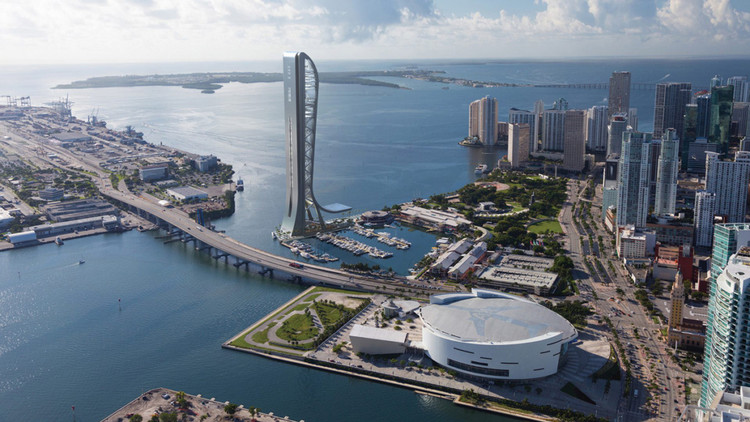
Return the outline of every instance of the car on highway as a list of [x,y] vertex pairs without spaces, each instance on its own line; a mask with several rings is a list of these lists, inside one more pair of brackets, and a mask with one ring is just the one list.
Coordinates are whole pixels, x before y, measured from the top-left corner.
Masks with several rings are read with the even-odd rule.
[[305,267],[301,264],[296,262],[292,262],[288,264],[290,265],[289,266],[294,268],[301,269]]

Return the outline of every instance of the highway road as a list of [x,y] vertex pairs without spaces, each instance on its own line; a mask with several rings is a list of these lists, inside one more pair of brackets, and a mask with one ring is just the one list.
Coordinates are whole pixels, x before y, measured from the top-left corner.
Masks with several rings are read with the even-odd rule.
[[[660,324],[655,324],[636,300],[634,294],[637,287],[632,285],[627,274],[616,257],[616,251],[609,246],[612,235],[604,230],[596,210],[592,206],[591,215],[597,221],[589,221],[582,211],[582,198],[586,182],[582,180],[580,189],[576,180],[570,180],[568,186],[568,201],[564,205],[559,218],[568,236],[568,249],[576,267],[589,273],[582,260],[586,257],[595,269],[588,279],[577,280],[582,297],[588,300],[598,313],[609,317],[616,329],[621,342],[632,365],[633,381],[632,388],[640,390],[637,398],[632,394],[623,398],[617,411],[624,421],[659,420],[674,420],[680,413],[674,409],[685,405],[679,393],[684,376],[680,368],[672,362],[666,345],[659,337]],[[597,238],[601,234],[605,248],[597,254],[604,267],[603,273],[597,270],[593,260],[595,251],[581,250],[581,235],[585,230],[574,223],[572,210],[574,203],[576,218],[580,221],[586,220],[591,228],[584,236]],[[650,394],[657,404],[655,413],[646,411],[645,400]],[[601,198],[597,194],[591,202],[601,205]],[[648,392],[645,388],[653,383],[659,388]],[[597,300],[586,293],[591,289],[596,292]],[[612,273],[607,261],[611,261],[616,271]],[[617,292],[618,288],[625,292],[621,297]],[[633,329],[637,327],[638,333],[637,337]]]
[[[223,233],[215,232],[199,225],[186,214],[178,209],[161,207],[154,199],[150,200],[127,191],[124,183],[120,183],[119,190],[112,188],[108,173],[99,167],[98,160],[85,154],[76,154],[65,148],[48,143],[29,132],[28,137],[10,134],[8,139],[3,139],[4,146],[22,157],[30,157],[36,165],[56,167],[78,172],[82,169],[90,174],[97,174],[93,179],[101,194],[149,213],[190,235],[196,239],[236,258],[256,264],[288,275],[319,283],[353,289],[411,295],[428,295],[454,291],[455,287],[445,288],[442,284],[408,280],[402,277],[388,278],[362,275],[322,266],[305,263],[298,267],[289,266],[297,260],[275,255],[257,248],[242,243]],[[68,162],[64,164],[48,158],[48,153],[54,153]]]

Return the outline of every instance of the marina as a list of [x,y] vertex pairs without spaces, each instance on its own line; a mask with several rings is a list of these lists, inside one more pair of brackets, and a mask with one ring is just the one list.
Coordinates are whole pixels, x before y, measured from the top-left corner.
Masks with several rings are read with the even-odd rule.
[[377,232],[372,229],[363,227],[359,225],[355,225],[352,229],[353,232],[359,235],[369,238],[375,238],[376,240],[389,246],[393,246],[402,251],[411,247],[411,242],[404,239],[393,236],[389,233],[385,232]]
[[319,240],[333,245],[350,252],[356,256],[360,256],[366,254],[374,258],[386,259],[392,257],[393,253],[384,251],[372,246],[367,245],[363,243],[345,236],[338,235],[331,233],[318,233],[315,237]]
[[290,249],[293,254],[298,255],[305,259],[311,259],[320,262],[334,262],[339,260],[339,258],[332,256],[327,253],[320,252],[307,243],[299,240],[283,241],[282,245]]

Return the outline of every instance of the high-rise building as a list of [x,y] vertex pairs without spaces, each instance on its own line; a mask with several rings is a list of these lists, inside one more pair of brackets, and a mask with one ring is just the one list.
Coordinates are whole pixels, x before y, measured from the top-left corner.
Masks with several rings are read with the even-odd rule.
[[750,223],[729,223],[725,224],[715,224],[713,237],[714,245],[712,249],[711,264],[711,274],[719,275],[729,261],[730,256],[738,252],[741,247],[750,246]]
[[542,125],[542,117],[544,110],[544,102],[541,100],[537,100],[534,105],[534,112],[536,116],[535,129],[535,133],[531,133],[531,139],[530,152],[536,152],[538,149],[538,142],[540,137],[540,133]]
[[744,222],[745,218],[748,184],[750,180],[750,152],[738,151],[735,155],[735,161],[721,161],[719,153],[711,152],[706,152],[706,191],[716,193],[716,214],[725,216],[728,223]]
[[585,117],[586,112],[583,110],[567,110],[565,114],[564,131],[563,168],[569,171],[579,172],[583,170],[584,166],[584,156],[585,150],[584,145],[585,141],[584,137]]
[[689,147],[697,138],[696,132],[697,130],[697,104],[686,104],[685,113],[683,121],[683,132],[680,136],[680,145],[679,150],[681,162],[680,169],[682,172],[687,171],[689,158]]
[[694,98],[697,107],[696,124],[696,137],[701,137],[708,138],[711,118],[711,94],[705,94],[703,95],[699,95]]
[[528,123],[509,123],[508,128],[508,159],[513,168],[520,168],[524,163],[528,161],[529,152],[530,126]]
[[701,175],[705,175],[706,171],[706,152],[718,152],[718,144],[708,142],[706,138],[697,138],[695,141],[690,143],[688,148],[687,171],[689,173]]
[[[709,407],[717,393],[727,390],[734,391],[740,387],[750,385],[750,369],[747,364],[750,360],[750,322],[750,270],[750,248],[742,247],[729,258],[725,266],[718,272],[711,271],[709,299],[707,314],[707,331],[705,344],[703,374],[699,404],[702,407]],[[721,225],[717,225],[714,242],[714,248],[724,248],[719,238]]]
[[661,143],[661,151],[658,159],[656,189],[654,210],[655,214],[660,215],[674,214],[676,205],[677,185],[677,178],[679,162],[678,149],[679,151],[679,141],[676,137],[674,129],[668,129],[664,134]]
[[469,116],[469,137],[477,137],[482,144],[487,145],[493,145],[497,142],[498,136],[497,121],[498,123],[498,104],[497,99],[488,96],[470,103]]
[[606,221],[607,210],[611,207],[616,207],[618,198],[618,172],[619,158],[611,157],[607,157],[604,169],[603,176],[602,217],[602,221]]
[[608,138],[608,106],[593,106],[588,111],[586,117],[586,144],[589,150],[601,152],[606,151]]
[[737,126],[735,135],[739,137],[747,137],[750,133],[750,102],[734,102],[732,110],[732,124]]
[[308,236],[327,229],[326,224],[321,211],[336,213],[348,211],[352,208],[340,204],[326,207],[319,205],[313,193],[313,175],[319,80],[317,69],[309,56],[301,52],[285,52],[283,58],[284,80],[284,103],[287,152],[287,197],[284,207],[285,211],[281,226],[282,230],[293,236]]
[[565,110],[560,110],[553,109],[543,111],[542,126],[542,149],[545,151],[563,151],[564,138]]
[[750,86],[746,76],[734,76],[727,79],[727,85],[730,85],[734,87],[733,98],[733,102],[745,102],[750,101],[750,96],[749,98],[750,90],[749,92]]
[[714,220],[716,204],[716,194],[702,190],[696,192],[694,210],[694,227],[695,245],[701,247],[710,247],[713,239],[714,224]]
[[632,127],[633,131],[638,131],[638,112],[637,108],[633,108],[631,107],[628,112],[627,115],[627,120],[628,126]]
[[720,146],[719,150],[723,153],[728,153],[730,133],[732,110],[733,86],[718,86],[711,89],[710,112],[710,121],[708,137],[709,142],[718,143]]
[[650,153],[651,134],[630,131],[626,131],[623,135],[622,149],[620,157],[618,178],[619,182],[617,208],[617,226],[633,225],[637,227],[646,227],[646,221],[650,195],[649,191]]
[[538,129],[537,125],[538,117],[535,112],[528,111],[515,108],[511,108],[509,112],[508,121],[509,124],[519,124],[523,123],[529,125],[529,134],[528,153],[536,152],[537,137]]
[[650,210],[654,208],[656,196],[657,186],[658,165],[662,144],[661,139],[653,139],[649,144],[649,160],[650,166],[648,171],[649,183],[649,202],[648,209]]
[[722,81],[720,77],[717,75],[715,75],[711,80],[710,84],[710,88],[712,88],[717,87],[722,85]]
[[623,114],[617,114],[612,116],[608,126],[608,133],[607,156],[620,156],[623,139],[623,134],[628,128],[627,117]]
[[665,130],[669,128],[674,128],[680,135],[683,131],[683,120],[685,112],[685,105],[690,103],[692,84],[688,83],[669,82],[671,83],[660,83],[656,85],[656,89],[654,115],[654,126],[653,137],[660,138]]
[[624,71],[617,71],[612,73],[612,75],[609,80],[608,114],[606,119],[609,120],[613,114],[620,113],[628,113],[630,106],[630,94],[631,76],[630,72]]

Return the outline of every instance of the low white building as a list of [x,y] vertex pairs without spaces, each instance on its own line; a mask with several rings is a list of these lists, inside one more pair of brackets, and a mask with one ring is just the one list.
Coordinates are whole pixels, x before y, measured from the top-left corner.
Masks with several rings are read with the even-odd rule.
[[36,233],[32,230],[30,231],[26,231],[12,234],[8,235],[10,243],[14,245],[35,241],[37,240]]
[[2,208],[0,208],[0,229],[4,229],[8,227],[12,224],[15,219],[9,212]]
[[391,330],[356,324],[353,327],[349,335],[352,347],[355,353],[361,353],[373,355],[392,354],[401,354],[406,350],[408,334],[404,332]]
[[139,170],[139,175],[141,180],[144,181],[158,180],[163,179],[167,177],[168,165],[164,164],[157,164],[153,165],[142,166]]
[[208,194],[205,192],[193,187],[187,186],[182,186],[180,187],[170,188],[166,190],[167,194],[178,200],[183,201],[195,199],[204,199],[208,198]]
[[618,257],[622,259],[637,258],[643,258],[654,255],[654,250],[656,243],[656,236],[655,232],[637,229],[632,226],[628,226],[620,229],[617,239],[617,243]]

